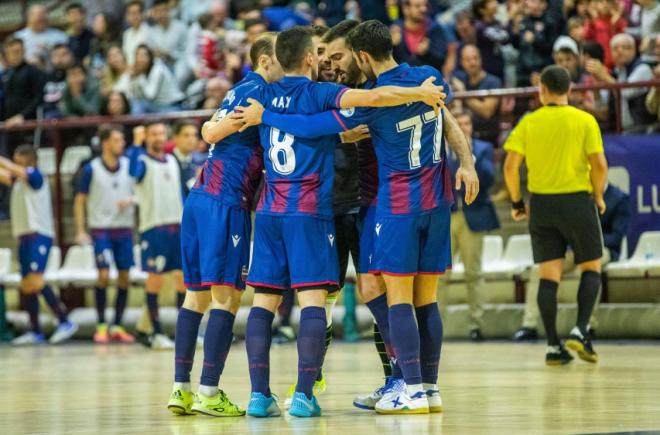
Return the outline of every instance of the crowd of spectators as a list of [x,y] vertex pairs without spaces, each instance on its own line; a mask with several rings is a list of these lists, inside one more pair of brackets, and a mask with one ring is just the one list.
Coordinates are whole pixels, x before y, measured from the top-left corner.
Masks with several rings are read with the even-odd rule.
[[[0,119],[7,125],[20,124],[25,119],[96,115],[161,113],[187,109],[216,108],[227,90],[250,70],[248,49],[258,35],[267,30],[277,31],[297,24],[322,24],[331,26],[346,18],[382,20],[391,26],[396,60],[414,65],[429,64],[442,71],[455,91],[492,89],[536,85],[541,68],[556,62],[569,70],[575,83],[588,84],[642,81],[660,77],[660,0],[322,0],[157,0],[105,1],[67,2],[60,20],[51,20],[45,6],[33,3],[26,12],[25,27],[4,37],[0,59],[1,99]],[[619,100],[623,129],[634,129],[659,120],[658,87],[626,89]],[[462,106],[474,114],[476,137],[498,145],[501,113],[514,111],[514,103],[497,97],[465,99]],[[603,124],[613,121],[615,100],[608,91],[573,92],[572,103],[595,114]]]

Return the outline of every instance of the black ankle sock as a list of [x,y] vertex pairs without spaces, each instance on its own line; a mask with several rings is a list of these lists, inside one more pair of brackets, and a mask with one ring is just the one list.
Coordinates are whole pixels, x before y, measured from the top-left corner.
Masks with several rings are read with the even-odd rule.
[[560,344],[556,329],[557,301],[557,294],[558,284],[557,282],[545,279],[541,279],[539,285],[537,300],[540,312],[546,333],[548,345],[552,346]]
[[578,310],[577,325],[580,330],[585,337],[587,336],[587,327],[597,299],[601,283],[601,277],[600,273],[592,271],[586,271],[582,273],[577,294],[577,306]]

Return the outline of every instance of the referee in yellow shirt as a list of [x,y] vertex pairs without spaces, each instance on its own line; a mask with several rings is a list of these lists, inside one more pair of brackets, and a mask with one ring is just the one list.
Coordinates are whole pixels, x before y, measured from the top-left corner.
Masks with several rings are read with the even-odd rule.
[[[599,126],[592,115],[568,105],[570,77],[566,70],[558,66],[549,66],[541,74],[539,95],[543,107],[524,117],[513,130],[504,147],[507,152],[504,168],[505,181],[512,200],[512,215],[514,220],[520,221],[529,217],[529,226],[532,242],[534,262],[539,265],[540,282],[537,299],[548,342],[546,365],[566,364],[573,359],[561,344],[556,330],[557,290],[561,278],[563,261],[567,248],[573,249],[576,263],[582,272],[577,295],[578,307],[577,322],[566,342],[566,347],[577,352],[582,360],[597,363],[597,355],[592,346],[587,330],[589,320],[599,293],[602,249],[602,236],[597,213],[606,211],[603,195],[607,177],[607,167]],[[524,160],[528,170],[528,189],[531,194],[530,205],[526,207],[521,194],[519,169]]]

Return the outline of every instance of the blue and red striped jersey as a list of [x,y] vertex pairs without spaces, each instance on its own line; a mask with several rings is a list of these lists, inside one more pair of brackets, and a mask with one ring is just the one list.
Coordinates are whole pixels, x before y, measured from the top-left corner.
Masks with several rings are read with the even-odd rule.
[[[204,165],[201,173],[191,191],[209,195],[229,206],[251,209],[263,170],[263,151],[259,143],[259,132],[257,127],[252,127],[241,133],[235,133],[211,146],[207,160]],[[249,72],[245,78],[234,86],[226,95],[219,110],[219,116],[223,117],[239,105],[248,106],[247,99],[254,96],[259,89],[268,84],[258,73]]]
[[[274,127],[262,124],[260,128],[261,143],[264,149],[265,185],[257,209],[259,213],[279,215],[280,214],[327,217],[331,218],[333,213],[334,152],[338,140],[336,135],[330,135],[309,139],[298,137],[285,133]],[[256,98],[270,111],[286,114],[312,114],[338,108],[341,97],[348,88],[332,83],[316,83],[305,77],[286,76],[280,81],[261,88]]]

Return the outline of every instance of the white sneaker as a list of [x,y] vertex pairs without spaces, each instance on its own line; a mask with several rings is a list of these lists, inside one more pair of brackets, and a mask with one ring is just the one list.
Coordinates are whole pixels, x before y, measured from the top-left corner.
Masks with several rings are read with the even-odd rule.
[[41,333],[36,333],[32,331],[29,331],[12,340],[12,345],[19,346],[23,346],[39,344],[43,344],[45,341],[44,335]]
[[59,324],[55,331],[49,339],[50,344],[58,344],[63,342],[69,339],[75,335],[79,328],[77,324],[70,321],[66,321]]
[[442,401],[440,393],[438,389],[427,389],[426,392],[427,398],[429,405],[429,411],[432,413],[439,413],[443,412],[443,408]]
[[385,391],[389,390],[396,378],[386,377],[385,384],[379,387],[371,393],[364,395],[357,396],[354,400],[353,403],[354,406],[361,409],[374,410],[376,403],[382,398]]
[[169,350],[174,349],[175,345],[173,340],[172,340],[167,336],[163,334],[155,334],[150,337],[151,348],[155,350]]
[[411,396],[406,389],[405,384],[402,380],[397,380],[397,388],[389,390],[380,400],[375,406],[375,411],[380,414],[429,414],[429,403],[426,392],[420,390]]

